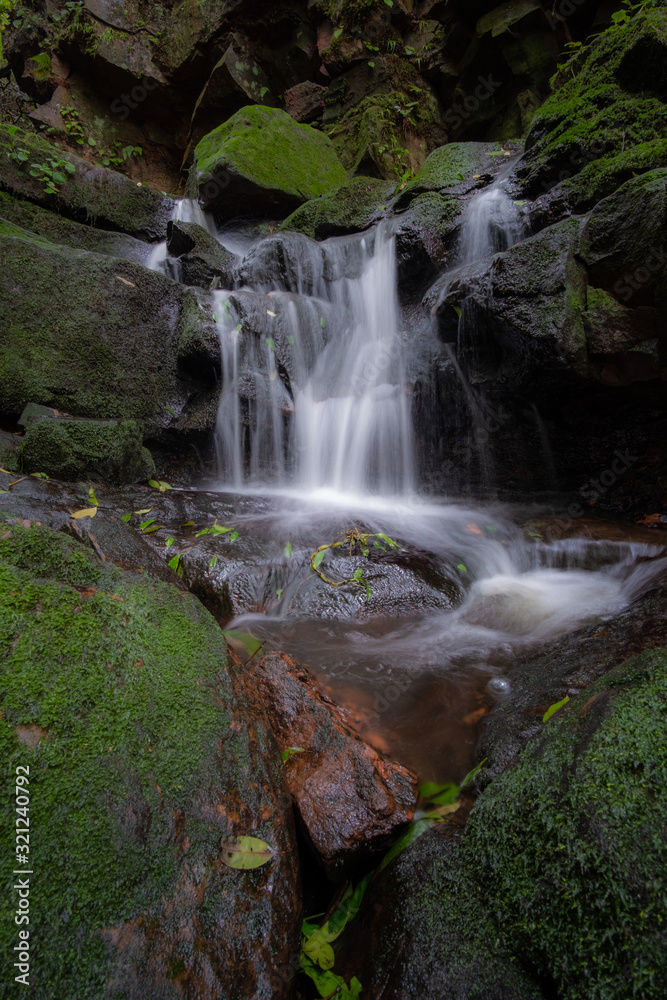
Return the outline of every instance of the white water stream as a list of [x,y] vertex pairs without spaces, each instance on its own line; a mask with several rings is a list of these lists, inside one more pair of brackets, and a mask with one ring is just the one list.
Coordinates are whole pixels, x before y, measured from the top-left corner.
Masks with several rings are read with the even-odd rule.
[[[380,695],[391,677],[428,675],[456,680],[451,698],[461,689],[506,692],[511,664],[520,649],[622,611],[665,572],[666,562],[657,547],[574,538],[549,545],[516,526],[511,511],[464,505],[451,498],[425,502],[417,484],[409,367],[415,341],[398,303],[395,244],[386,224],[362,236],[314,242],[293,234],[260,241],[245,256],[235,291],[213,293],[221,347],[223,385],[217,419],[218,490],[262,498],[261,512],[237,521],[237,531],[261,531],[267,538],[289,539],[294,553],[277,571],[275,561],[267,562],[264,580],[275,581],[277,599],[234,625],[249,628],[326,673],[334,686],[365,686],[373,676]],[[308,553],[350,526],[388,533],[413,552],[426,553],[439,570],[456,578],[464,598],[457,608],[415,611],[408,591],[404,611],[368,615],[359,601],[353,614],[313,616],[297,608],[300,591],[309,575]],[[460,241],[461,264],[507,249],[522,236],[519,213],[499,181],[478,195],[467,206]],[[182,217],[203,222],[192,207],[182,207]],[[243,241],[227,238],[227,246],[246,249]]]

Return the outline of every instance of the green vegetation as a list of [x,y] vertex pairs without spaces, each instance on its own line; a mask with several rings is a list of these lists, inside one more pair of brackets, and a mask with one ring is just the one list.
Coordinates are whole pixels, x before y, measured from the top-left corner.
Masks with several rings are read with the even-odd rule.
[[399,545],[385,534],[381,533],[364,534],[355,529],[349,529],[342,538],[320,546],[310,555],[310,565],[313,571],[327,584],[334,587],[348,586],[359,587],[366,590],[367,600],[370,600],[370,586],[364,574],[363,568],[359,567],[355,570],[352,577],[336,581],[325,574],[321,567],[327,551],[334,551],[341,548],[348,548],[350,558],[356,553],[368,558],[371,552],[371,547],[385,552],[389,549],[400,549]]

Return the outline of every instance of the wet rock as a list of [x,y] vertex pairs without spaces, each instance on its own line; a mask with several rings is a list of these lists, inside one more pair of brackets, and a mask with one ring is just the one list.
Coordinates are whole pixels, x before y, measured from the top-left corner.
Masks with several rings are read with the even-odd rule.
[[189,190],[198,192],[201,201],[223,218],[238,217],[245,212],[263,215],[287,214],[309,199],[336,190],[346,179],[346,174],[328,137],[306,125],[300,125],[284,112],[273,108],[251,106],[240,111],[224,124],[207,135],[197,146]]
[[167,405],[180,412],[198,384],[178,367],[177,350],[179,339],[191,326],[207,320],[194,291],[134,263],[51,244],[21,229],[14,235],[0,235],[0,242],[6,262],[1,274],[3,343],[0,349],[0,412],[17,417],[29,401],[51,406],[72,415],[103,419],[148,419],[158,426],[168,423]]
[[412,198],[427,192],[441,192],[452,189],[460,191],[472,188],[479,182],[489,180],[506,158],[497,143],[453,142],[435,149],[427,158],[417,176],[406,185],[399,200],[399,206],[407,205]]
[[544,726],[513,767],[492,782],[477,801],[465,831],[465,842],[471,863],[477,867],[486,903],[503,935],[523,962],[562,996],[602,995],[621,998],[627,995],[629,970],[646,998],[661,998],[667,979],[664,915],[667,904],[665,825],[667,821],[667,804],[662,793],[667,774],[664,740],[667,653],[663,647],[627,661],[561,709]]
[[100,478],[120,486],[149,478],[155,474],[155,466],[149,451],[142,446],[144,429],[140,422],[129,420],[96,420],[40,415],[26,420],[26,430],[22,442],[23,467],[28,473],[40,472],[65,480],[78,480],[91,477],[95,479]]
[[[595,206],[582,233],[581,256],[587,266],[591,285],[609,290],[621,303],[634,306],[654,306],[656,293],[667,259],[663,243],[667,217],[667,169],[657,169],[631,179]],[[664,327],[667,312],[659,316]]]
[[[194,984],[199,997],[255,997],[268,1000],[290,996],[292,975],[279,972],[299,951],[298,861],[292,816],[283,791],[280,755],[272,735],[238,685],[217,625],[193,597],[165,584],[103,564],[81,544],[49,529],[11,518],[5,522],[0,543],[2,601],[9,654],[2,661],[2,742],[6,768],[17,753],[30,772],[30,789],[39,804],[43,834],[31,844],[30,859],[50,876],[41,886],[39,910],[31,912],[31,930],[41,940],[39,968],[34,970],[34,991],[47,996],[54,981],[64,996],[75,996],[83,984],[99,998],[122,993],[149,999],[176,995],[183,983]],[[222,864],[221,838],[254,835],[267,842],[275,854],[265,866],[249,873]],[[3,957],[9,962],[17,936],[8,923],[0,939]],[[21,744],[27,727],[42,739]]]
[[395,235],[399,289],[402,295],[409,300],[414,299],[436,278],[437,274],[452,264],[456,255],[460,222],[461,206],[459,199],[434,192],[428,192],[417,197],[408,208],[391,222],[392,231]]
[[531,198],[558,185],[577,211],[583,211],[610,194],[633,175],[667,165],[667,107],[659,93],[660,70],[653,76],[654,84],[643,88],[636,83],[642,76],[640,54],[645,48],[656,67],[660,64],[656,52],[667,53],[667,16],[663,10],[647,11],[593,41],[583,61],[536,113],[526,141],[526,151],[516,171],[524,190]]
[[[588,688],[628,657],[667,642],[667,627],[663,612],[667,587],[664,583],[617,616],[605,622],[592,624],[519,656],[505,676],[511,692],[502,698],[483,723],[475,757],[488,759],[481,778],[485,783],[512,765],[532,738],[545,730],[542,717],[548,708],[566,696],[573,697]],[[656,543],[657,558],[660,558],[660,539],[644,531],[644,539]]]
[[433,826],[372,880],[350,933],[343,940],[336,957],[336,969],[347,980],[354,974],[361,981],[365,998],[377,1000],[390,996],[399,1000],[443,1000],[542,1000],[543,994],[494,925],[493,918],[463,850],[460,827],[449,822]]
[[277,652],[266,655],[257,664],[253,659],[243,667],[256,685],[266,709],[269,722],[282,751],[298,746],[305,752],[293,754],[285,766],[286,783],[311,843],[331,878],[341,879],[362,862],[387,845],[388,838],[412,818],[416,801],[417,777],[404,767],[378,753],[347,725],[335,705],[320,693],[307,669],[286,655]]
[[281,230],[298,231],[313,239],[322,240],[330,237],[362,232],[386,216],[388,203],[392,200],[395,189],[395,182],[366,177],[355,177],[332,194],[307,202],[286,219],[281,225]]
[[128,235],[112,232],[71,221],[54,212],[43,209],[34,204],[4,192],[0,192],[0,218],[53,243],[118,258],[127,259],[146,266],[153,249],[151,245]]
[[306,81],[286,91],[284,96],[286,112],[298,122],[311,123],[321,118],[324,111],[324,95],[327,88],[315,83]]
[[209,288],[213,285],[220,288],[233,288],[233,270],[237,262],[235,255],[226,250],[210,233],[197,223],[176,221],[170,221],[167,228],[167,247],[170,258],[179,261],[172,276],[186,285]]
[[[125,233],[142,240],[153,242],[164,239],[174,203],[171,199],[147,186],[139,185],[121,174],[93,164],[71,153],[62,151],[39,136],[20,130],[9,131],[9,126],[3,124],[0,128],[0,185],[6,190],[77,221],[94,221],[95,225]],[[58,160],[64,181],[58,184],[57,194],[46,193],[46,183],[31,175],[26,163],[47,163],[51,159]]]

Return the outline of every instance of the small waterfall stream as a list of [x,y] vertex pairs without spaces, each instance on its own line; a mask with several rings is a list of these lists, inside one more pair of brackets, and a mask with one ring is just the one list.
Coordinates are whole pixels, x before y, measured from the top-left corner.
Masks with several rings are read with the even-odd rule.
[[[372,704],[369,727],[394,753],[429,777],[449,777],[470,766],[469,732],[460,720],[483,698],[505,696],[511,685],[511,666],[519,651],[590,622],[619,613],[664,572],[667,564],[657,547],[576,537],[547,543],[539,530],[519,527],[511,509],[422,496],[415,458],[417,433],[411,392],[424,331],[415,327],[415,313],[399,306],[395,238],[387,224],[358,236],[334,238],[318,243],[297,234],[274,234],[249,246],[246,235],[224,234],[225,245],[241,253],[234,290],[211,292],[221,349],[222,387],[216,423],[217,475],[213,485],[229,508],[229,494],[240,495],[239,514],[224,517],[248,543],[246,560],[217,563],[220,587],[235,588],[246,611],[232,623],[309,662],[334,696],[362,706]],[[395,537],[405,555],[372,565],[371,602],[355,588],[332,591],[310,571],[309,554],[353,526]],[[500,179],[472,198],[465,209],[453,281],[460,270],[505,249],[522,238],[522,217]],[[492,449],[478,432],[488,424],[489,404],[467,375],[484,353],[477,311],[463,303],[456,345],[448,345],[450,369],[463,385],[468,415],[468,461],[488,479],[493,473]],[[536,412],[543,456],[549,456],[547,431]],[[183,204],[180,217],[200,220],[197,207]],[[349,578],[358,562],[331,571]],[[394,704],[386,693],[392,687],[402,693]]]

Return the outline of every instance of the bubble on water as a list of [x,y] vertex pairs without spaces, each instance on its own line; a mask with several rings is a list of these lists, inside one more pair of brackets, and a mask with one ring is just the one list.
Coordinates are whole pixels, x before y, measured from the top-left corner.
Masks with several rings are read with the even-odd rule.
[[487,690],[494,696],[500,698],[507,697],[511,692],[511,682],[506,678],[498,676],[491,679],[487,685]]

